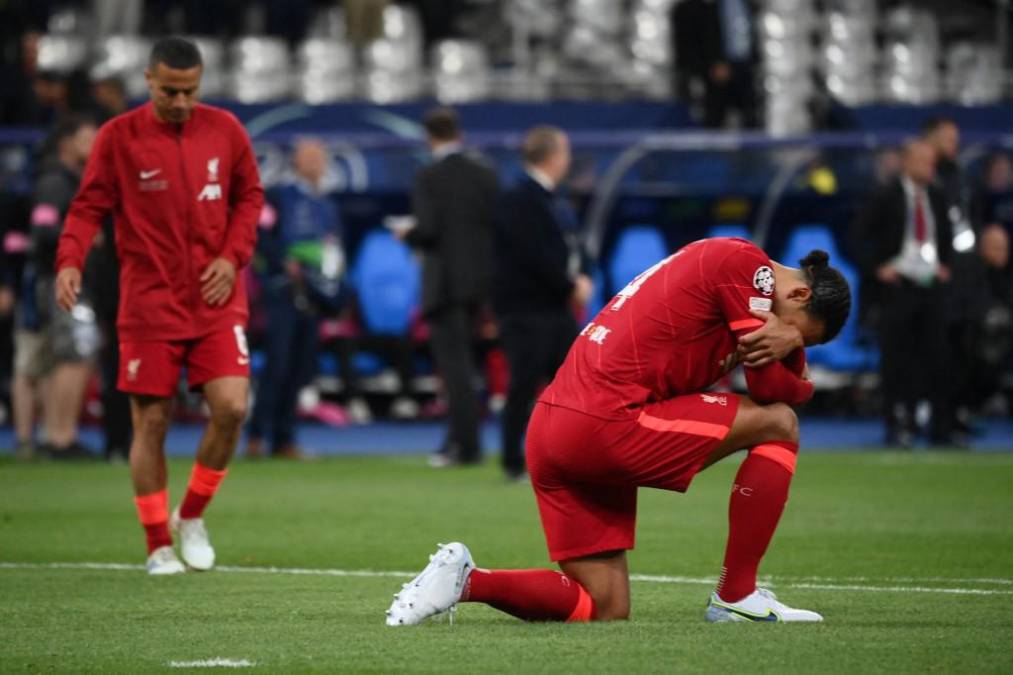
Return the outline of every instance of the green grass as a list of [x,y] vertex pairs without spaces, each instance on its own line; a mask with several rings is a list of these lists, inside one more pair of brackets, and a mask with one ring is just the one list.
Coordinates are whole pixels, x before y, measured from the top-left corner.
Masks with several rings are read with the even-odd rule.
[[[710,625],[701,621],[709,586],[704,583],[639,581],[633,583],[633,619],[627,623],[586,625],[526,624],[480,605],[463,605],[453,628],[443,620],[408,629],[387,629],[381,619],[400,578],[216,572],[153,580],[140,571],[0,567],[0,672],[169,672],[167,662],[218,657],[255,661],[260,672],[426,672],[441,673],[840,672],[1012,672],[1013,656],[1013,454],[804,454],[780,530],[761,570],[788,603],[822,611],[827,623],[818,626]],[[495,466],[434,472],[418,457],[332,459],[306,463],[237,462],[206,518],[222,565],[417,571],[438,542],[461,538],[470,546],[479,565],[493,567],[547,566],[546,554],[530,487],[503,483]],[[73,466],[0,460],[0,563],[143,562],[143,536],[135,521],[125,466]],[[641,495],[638,547],[630,556],[634,574],[712,578],[722,558],[727,496],[737,461],[728,461],[699,476],[687,496],[646,490]],[[178,460],[171,465],[173,498],[181,496],[189,464]],[[979,595],[888,590],[908,586],[997,591]],[[841,590],[830,586],[861,586],[863,590]]]

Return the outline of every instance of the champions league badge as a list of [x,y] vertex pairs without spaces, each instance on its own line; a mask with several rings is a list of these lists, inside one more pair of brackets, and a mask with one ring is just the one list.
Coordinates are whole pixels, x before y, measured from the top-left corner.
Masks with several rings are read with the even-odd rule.
[[773,294],[774,290],[775,282],[773,270],[767,266],[761,266],[755,271],[753,279],[753,284],[755,288],[765,295],[769,296]]

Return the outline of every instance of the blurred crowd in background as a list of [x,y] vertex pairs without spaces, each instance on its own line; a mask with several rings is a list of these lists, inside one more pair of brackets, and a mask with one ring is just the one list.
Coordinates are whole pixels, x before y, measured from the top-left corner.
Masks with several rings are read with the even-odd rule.
[[847,108],[877,103],[988,105],[1005,99],[1011,88],[1007,61],[1010,14],[1006,3],[980,0],[691,0],[261,0],[254,2],[177,0],[7,0],[0,5],[0,70],[1,124],[45,124],[59,114],[88,104],[92,87],[101,108],[114,112],[122,105],[123,90],[131,100],[146,95],[142,71],[153,36],[171,33],[195,36],[207,66],[202,87],[205,98],[252,103],[293,100],[316,104],[353,100],[392,103],[432,96],[451,104],[490,100],[534,101],[596,99],[679,100],[689,105],[695,122],[712,127],[764,128],[775,135],[845,127],[852,122]]
[[[131,431],[126,400],[115,391],[117,270],[110,226],[101,235],[86,269],[85,300],[70,314],[55,310],[52,294],[54,245],[99,125],[144,98],[142,36],[181,31],[206,37],[212,51],[205,84],[211,96],[256,102],[296,96],[313,103],[364,97],[380,103],[432,93],[451,103],[495,97],[534,100],[607,91],[606,96],[675,97],[689,103],[700,125],[727,128],[765,126],[773,133],[797,133],[840,122],[828,102],[927,102],[946,97],[971,103],[1001,99],[1005,82],[1000,62],[993,80],[978,71],[992,63],[982,26],[989,9],[973,3],[942,43],[939,36],[949,9],[866,2],[825,2],[821,12],[790,11],[813,3],[724,1],[502,3],[489,1],[201,2],[123,0],[91,3],[0,2],[4,49],[0,124],[45,127],[48,135],[34,150],[30,195],[5,191],[0,206],[0,398],[8,400],[20,453],[67,458],[126,455]],[[409,205],[360,232],[346,227],[348,196],[330,179],[334,157],[325,141],[309,136],[293,142],[282,177],[268,186],[256,259],[246,272],[253,312],[249,332],[256,392],[246,453],[301,457],[294,421],[301,416],[337,426],[379,419],[448,419],[447,441],[432,455],[434,466],[478,461],[478,424],[488,414],[502,414],[503,467],[509,477],[522,477],[521,439],[534,392],[554,373],[577,329],[636,273],[675,248],[672,238],[616,228],[603,251],[587,245],[588,185],[572,190],[571,147],[565,128],[530,128],[510,150],[516,172],[472,146],[451,108],[436,108],[421,120],[429,153],[417,166]],[[974,431],[978,414],[1009,415],[1013,304],[1009,241],[1013,226],[1013,173],[1008,152],[994,148],[968,170],[960,155],[960,128],[942,116],[906,130],[911,140],[878,149],[848,223],[832,233],[793,231],[774,259],[823,240],[850,273],[860,307],[833,351],[813,364],[849,374],[844,386],[814,405],[827,413],[882,414],[887,444],[907,447],[923,432],[933,444],[962,444]],[[76,438],[81,414],[105,429],[105,448],[86,448]],[[806,177],[815,195],[825,195],[835,176],[817,159]],[[181,389],[180,416],[202,415],[197,399]],[[888,36],[872,37],[879,10],[889,11]],[[870,39],[883,54],[874,67],[862,54]],[[701,233],[752,235],[750,225]],[[113,35],[133,59],[117,60]],[[525,30],[496,34],[503,21]],[[338,68],[317,73],[314,58]],[[797,76],[814,65],[819,77]]]

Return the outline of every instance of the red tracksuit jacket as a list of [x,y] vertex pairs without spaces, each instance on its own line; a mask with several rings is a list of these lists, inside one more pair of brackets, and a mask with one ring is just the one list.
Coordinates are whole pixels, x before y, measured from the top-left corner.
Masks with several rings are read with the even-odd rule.
[[[251,143],[239,121],[228,111],[202,104],[195,105],[189,120],[181,125],[158,121],[150,103],[109,120],[99,131],[78,192],[67,214],[58,247],[56,266],[82,269],[90,246],[105,216],[113,214],[117,252],[121,263],[121,296],[117,324],[122,341],[168,341],[193,339],[237,324],[245,325],[248,315],[246,292],[239,272],[250,260],[256,240],[256,226],[263,203],[263,192]],[[201,297],[199,276],[217,256],[234,262],[237,272],[235,290],[225,305],[211,308]]]

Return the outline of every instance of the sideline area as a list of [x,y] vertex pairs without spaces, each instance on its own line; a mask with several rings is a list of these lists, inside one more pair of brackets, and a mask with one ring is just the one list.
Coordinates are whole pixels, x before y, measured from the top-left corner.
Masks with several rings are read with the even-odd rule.
[[[322,456],[351,455],[425,454],[436,450],[442,442],[445,431],[444,422],[380,422],[359,426],[335,427],[305,423],[300,426],[297,436],[300,444],[309,454]],[[882,449],[882,425],[879,419],[849,420],[826,418],[803,418],[801,426],[801,446],[809,451],[852,449],[861,451]],[[971,451],[988,452],[1013,451],[1013,419],[991,419],[983,422],[979,434],[971,438]],[[202,424],[175,424],[170,431],[166,445],[170,456],[191,456],[202,433]],[[487,422],[483,428],[483,447],[489,456],[498,454],[499,440],[499,427],[497,422]],[[102,449],[101,432],[93,426],[81,430],[80,439],[91,448]],[[13,429],[4,426],[0,431],[0,456],[12,454],[14,445]],[[240,458],[245,444],[244,440],[239,447]],[[925,448],[917,445],[916,450]]]

